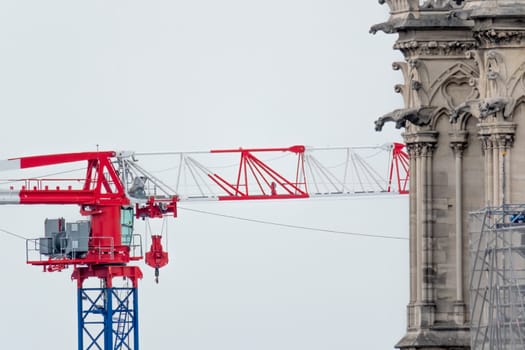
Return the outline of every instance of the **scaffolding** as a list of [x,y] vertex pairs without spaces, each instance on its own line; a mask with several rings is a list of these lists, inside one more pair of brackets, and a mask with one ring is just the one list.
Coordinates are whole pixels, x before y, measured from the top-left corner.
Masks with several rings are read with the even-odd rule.
[[470,237],[471,269],[470,282],[471,310],[471,350],[525,350],[525,204],[519,205],[506,205],[499,207],[490,207],[471,214]]

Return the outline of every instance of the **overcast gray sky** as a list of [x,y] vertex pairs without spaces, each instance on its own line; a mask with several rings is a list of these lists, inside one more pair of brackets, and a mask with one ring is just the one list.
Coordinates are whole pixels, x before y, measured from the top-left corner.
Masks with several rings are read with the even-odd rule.
[[[139,151],[182,151],[234,147],[277,147],[301,144],[316,146],[346,146],[373,145],[400,140],[399,131],[388,126],[382,134],[373,131],[373,121],[379,116],[402,105],[401,98],[392,89],[403,77],[390,66],[400,56],[392,50],[393,36],[367,34],[369,26],[387,19],[387,9],[372,1],[313,0],[223,1],[1,1],[0,7],[0,113],[3,124],[0,159],[24,155],[104,149],[127,149]],[[291,229],[244,222],[181,210],[178,218],[170,224],[170,265],[161,271],[160,285],[154,284],[151,270],[145,266],[140,288],[140,331],[142,348],[214,349],[389,349],[404,334],[408,286],[408,242]],[[25,242],[1,233],[3,286],[0,290],[0,337],[4,348],[69,350],[76,347],[76,285],[70,281],[70,271],[49,274],[25,265]],[[355,198],[351,199],[194,204],[185,207],[256,219],[360,233],[407,236],[407,198]],[[65,216],[70,221],[80,218],[77,207],[26,207],[0,206],[1,228],[30,237],[42,236],[44,218]]]

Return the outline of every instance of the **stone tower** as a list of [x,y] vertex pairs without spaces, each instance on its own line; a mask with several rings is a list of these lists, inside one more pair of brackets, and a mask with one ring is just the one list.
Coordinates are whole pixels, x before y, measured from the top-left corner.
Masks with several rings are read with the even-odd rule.
[[380,131],[386,121],[394,121],[397,128],[404,128],[403,136],[410,154],[410,298],[407,309],[407,333],[395,347],[403,349],[465,349],[470,347],[469,321],[469,296],[468,213],[486,206],[496,206],[505,203],[525,203],[525,0],[379,0],[390,7],[390,18],[386,22],[372,26],[371,32],[398,33],[398,38],[394,47],[403,53],[405,61],[393,63],[393,68],[403,73],[404,82],[394,88],[403,96],[405,106],[383,116],[376,121],[376,129]]

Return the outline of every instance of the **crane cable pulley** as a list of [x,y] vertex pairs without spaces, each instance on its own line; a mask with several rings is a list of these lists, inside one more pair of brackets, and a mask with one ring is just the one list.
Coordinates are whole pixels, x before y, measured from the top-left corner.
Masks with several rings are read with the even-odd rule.
[[[146,241],[146,245],[149,237],[151,243],[149,251],[145,255],[145,261],[148,266],[154,268],[155,281],[158,285],[159,279],[159,269],[167,265],[169,261],[168,253],[167,249],[168,245],[168,225],[167,218],[163,217],[161,229],[160,234],[153,234],[150,223],[149,218],[145,218],[146,227],[145,231]],[[162,240],[163,236],[165,239],[166,252],[163,248]]]

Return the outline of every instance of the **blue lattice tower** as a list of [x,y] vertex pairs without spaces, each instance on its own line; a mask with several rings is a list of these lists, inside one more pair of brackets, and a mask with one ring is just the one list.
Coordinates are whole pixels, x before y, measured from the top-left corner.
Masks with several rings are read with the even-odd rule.
[[[77,280],[78,290],[77,294],[78,316],[78,350],[139,350],[138,309],[138,279],[142,277],[140,269],[134,266],[94,266],[75,268],[72,278]],[[98,278],[100,287],[88,287],[84,285],[88,278]],[[116,286],[117,279],[122,282],[120,286]]]

